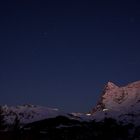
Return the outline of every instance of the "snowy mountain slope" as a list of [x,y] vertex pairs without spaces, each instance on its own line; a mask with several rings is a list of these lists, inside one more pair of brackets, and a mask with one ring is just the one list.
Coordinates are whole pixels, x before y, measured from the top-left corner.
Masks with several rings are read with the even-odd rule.
[[89,116],[83,113],[65,113],[61,111],[56,108],[51,108],[39,106],[32,105],[28,104],[30,105],[13,106],[9,106],[5,105],[6,106],[1,106],[1,107],[3,111],[4,119],[7,124],[11,124],[15,123],[16,120],[19,120],[19,123],[22,124],[26,124],[42,120],[50,118],[54,118],[58,116],[64,116],[70,119],[82,121],[90,121],[91,119]]
[[123,87],[119,87],[113,83],[112,82],[108,82],[99,101],[96,106],[92,111],[92,114],[95,118],[100,119],[105,117],[112,117],[117,119],[121,121],[132,122],[136,123],[140,123],[140,81],[136,81],[138,82],[135,82]]
[[15,106],[10,106],[4,105],[6,106],[2,106],[2,109],[4,113],[5,118],[4,116],[4,118],[6,122],[6,123],[10,123],[10,124],[14,123],[15,119],[17,118],[20,122],[21,124],[30,123],[36,121],[43,120],[43,119],[55,117],[61,115],[66,115],[66,114],[62,112],[55,108],[48,108],[39,106],[29,105],[18,106],[14,107]]

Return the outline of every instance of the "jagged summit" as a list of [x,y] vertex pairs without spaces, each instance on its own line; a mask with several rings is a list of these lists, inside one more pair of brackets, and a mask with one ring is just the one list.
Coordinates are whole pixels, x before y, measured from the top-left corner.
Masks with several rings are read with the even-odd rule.
[[122,87],[119,87],[112,83],[113,82],[108,82],[107,85],[106,85],[101,97],[100,97],[99,101],[93,110],[92,113],[95,114],[98,112],[105,112],[113,116],[115,116],[117,113],[117,116],[121,116],[121,117],[125,115],[130,117],[130,115],[132,120],[132,116],[135,116],[135,119],[138,118],[140,119],[140,85],[140,81],[136,81],[138,82],[134,82]]
[[[105,86],[105,89],[104,89],[101,97],[99,102],[100,102],[97,106],[102,103],[106,106],[110,105],[109,106],[109,107],[113,105],[114,102],[117,105],[124,104],[124,103],[129,101],[129,103],[133,104],[134,102],[138,102],[137,101],[140,97],[140,81],[136,81],[138,82],[134,82],[127,85],[128,86],[119,87],[113,83],[112,82],[108,82]],[[100,108],[101,110],[104,108]],[[115,105],[114,107],[116,107]]]
[[118,88],[118,86],[114,84],[114,83],[109,81],[105,86],[105,90],[109,90],[114,88]]

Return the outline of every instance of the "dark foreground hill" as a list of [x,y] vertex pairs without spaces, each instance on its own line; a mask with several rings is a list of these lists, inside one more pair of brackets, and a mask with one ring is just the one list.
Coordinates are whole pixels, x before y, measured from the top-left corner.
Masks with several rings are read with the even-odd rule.
[[77,120],[70,119],[66,117],[62,116],[58,116],[59,117],[44,120],[32,123],[26,125],[21,128],[19,127],[18,122],[14,124],[16,125],[10,126],[12,130],[6,131],[1,131],[0,134],[0,140],[100,140],[104,139],[111,140],[136,140],[140,139],[140,127],[134,127],[134,125],[130,124],[124,125],[115,121],[114,119],[109,118],[105,118],[103,121],[99,122],[92,121],[88,122],[81,122]]

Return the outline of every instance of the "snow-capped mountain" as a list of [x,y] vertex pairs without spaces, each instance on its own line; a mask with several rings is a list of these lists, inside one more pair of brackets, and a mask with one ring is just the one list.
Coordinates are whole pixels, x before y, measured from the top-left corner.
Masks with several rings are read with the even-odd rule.
[[12,124],[17,118],[21,124],[25,124],[45,119],[49,118],[53,118],[59,116],[65,116],[71,119],[73,119],[81,121],[102,120],[106,117],[110,117],[118,120],[119,121],[128,122],[128,123],[132,122],[132,123],[140,125],[140,81],[137,81],[126,86],[120,87],[111,82],[108,82],[105,87],[99,101],[92,111],[90,112],[92,113],[65,113],[61,111],[56,108],[49,108],[40,106],[30,105],[24,105],[13,107],[15,106],[6,106],[6,105],[1,107],[3,111],[5,121],[8,123]]
[[132,83],[127,85],[127,86],[120,87],[111,82],[108,82],[104,89],[100,99],[96,106],[92,111],[92,115],[97,119],[101,119],[105,117],[110,117],[120,120],[118,121],[132,122],[136,124],[139,123],[140,125],[140,81],[139,81]]
[[5,105],[6,106],[2,106],[3,114],[4,114],[4,118],[6,122],[6,123],[10,123],[10,124],[14,123],[15,119],[18,119],[21,124],[24,124],[33,122],[49,118],[52,118],[60,115],[64,115],[66,114],[60,111],[56,108],[49,108],[40,106],[30,105],[13,106],[9,106]]
[[[44,139],[64,139],[62,140],[71,139],[95,139],[100,140],[98,139],[123,140],[135,140],[140,138],[140,95],[140,81],[139,81],[127,85],[127,86],[120,87],[116,85],[111,82],[108,82],[104,89],[99,101],[93,110],[89,113],[82,113],[78,112],[68,113],[64,113],[60,111],[56,108],[50,108],[39,106],[32,105],[12,106],[1,106],[0,109],[0,139],[10,140],[19,138],[24,139],[34,139],[36,138],[41,140]],[[4,123],[3,116],[5,121]],[[128,123],[132,123],[131,125]]]
[[90,118],[86,114],[82,113],[66,113],[56,108],[51,108],[40,106],[39,106],[28,104],[24,105],[16,106],[6,106],[8,105],[1,106],[1,109],[3,113],[4,119],[7,125],[8,124],[13,124],[18,120],[20,124],[26,124],[34,122],[43,120],[45,119],[54,118],[58,116],[64,116],[70,119],[72,119],[82,121],[88,120],[89,122]]

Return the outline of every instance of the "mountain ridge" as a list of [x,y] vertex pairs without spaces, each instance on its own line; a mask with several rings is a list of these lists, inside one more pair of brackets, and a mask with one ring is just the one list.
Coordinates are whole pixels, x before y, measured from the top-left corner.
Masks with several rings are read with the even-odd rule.
[[4,118],[7,123],[14,123],[14,121],[17,117],[19,119],[20,123],[24,124],[33,122],[49,118],[51,118],[59,116],[66,116],[70,118],[77,119],[81,121],[88,121],[95,120],[99,121],[102,120],[107,117],[109,118],[113,118],[119,121],[129,122],[132,123],[132,122],[135,124],[139,123],[140,125],[140,81],[135,81],[137,82],[130,83],[125,86],[119,86],[113,83],[114,82],[109,82],[106,84],[97,104],[92,110],[90,113],[77,113],[79,112],[66,113],[56,108],[51,108],[33,105],[29,104],[18,106],[1,106],[2,111],[3,110],[4,114]]
[[[137,82],[130,83],[125,86],[122,86],[120,87],[111,82],[108,82],[104,89],[100,98],[97,104],[93,109],[91,113],[92,113],[92,115],[97,117],[98,115],[96,114],[99,114],[103,117],[101,118],[108,117],[112,117],[119,120],[124,121],[126,121],[125,120],[130,122],[130,120],[136,124],[136,123],[140,122],[140,81],[135,81]],[[135,118],[136,121],[134,121],[134,116]]]

